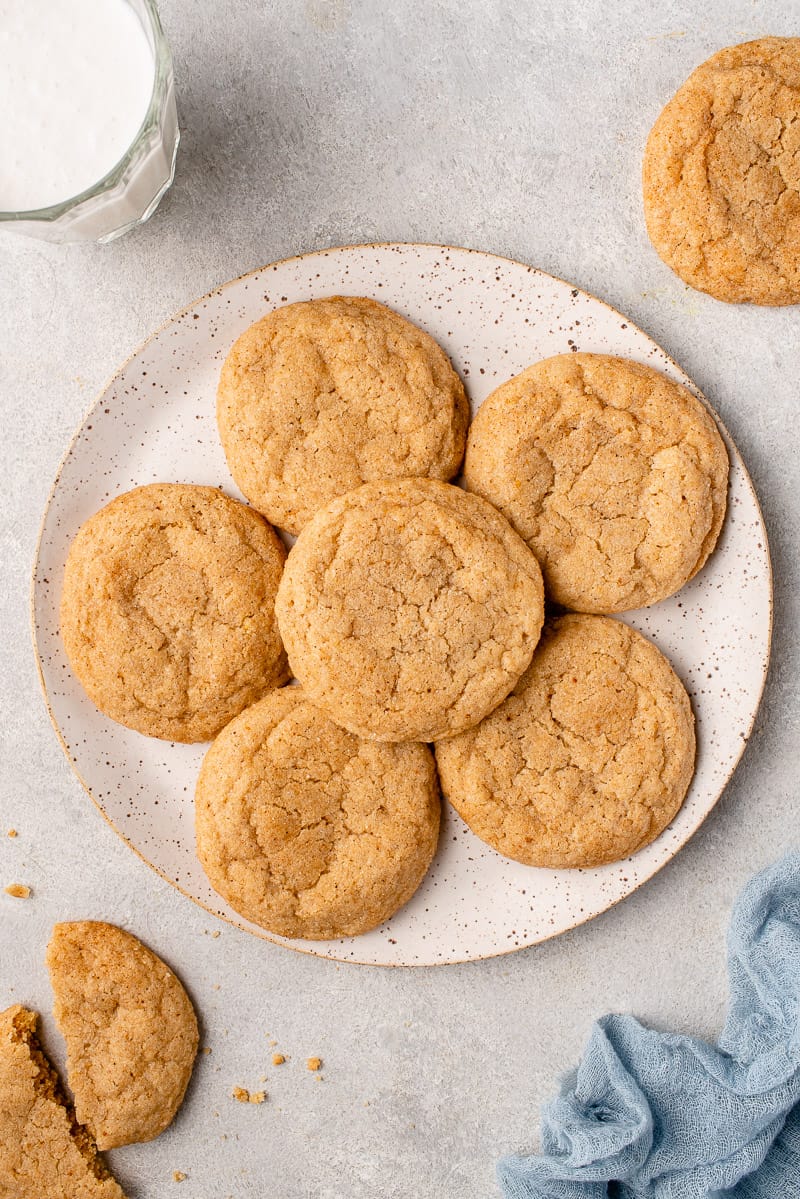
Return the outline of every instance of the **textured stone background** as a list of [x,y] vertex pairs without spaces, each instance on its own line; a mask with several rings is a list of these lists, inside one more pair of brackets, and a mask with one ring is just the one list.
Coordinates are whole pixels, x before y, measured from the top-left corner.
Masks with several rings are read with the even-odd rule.
[[[661,106],[697,63],[721,46],[756,36],[798,33],[796,4],[750,0],[523,3],[512,0],[228,0],[227,4],[162,0],[163,19],[174,49],[183,140],[175,186],[149,225],[110,247],[55,247],[0,235],[2,443],[2,770],[0,828],[17,827],[17,840],[0,839],[0,884],[21,879],[35,890],[27,903],[0,894],[0,1004],[21,1000],[50,1012],[43,953],[52,922],[98,916],[132,927],[179,969],[197,1003],[211,1055],[201,1059],[180,1118],[156,1143],[115,1152],[112,1163],[134,1199],[274,1196],[279,1199],[483,1197],[494,1193],[493,1164],[500,1151],[535,1146],[538,1107],[578,1055],[593,1018],[610,1009],[630,1011],[655,1025],[711,1036],[721,1027],[725,1000],[723,933],[731,900],[746,877],[796,838],[800,699],[800,523],[798,519],[798,310],[731,308],[689,290],[661,264],[644,235],[638,172],[644,139]],[[455,243],[515,256],[577,283],[628,313],[677,359],[716,405],[750,465],[770,530],[777,588],[773,668],[755,732],[735,778],[704,827],[677,859],[629,901],[559,940],[492,962],[423,971],[347,967],[281,950],[214,922],[144,867],[105,824],[71,775],[44,713],[28,633],[28,578],[41,511],[68,438],[103,381],[157,324],[215,284],[276,258],[341,243],[392,239]],[[233,1084],[258,1089],[263,1074],[271,1097],[262,1107],[241,1107],[229,1098]],[[281,1069],[268,1068],[270,1038],[291,1058]],[[305,1072],[305,1056],[324,1057],[324,1082]],[[190,1176],[178,1187],[174,1168]]]

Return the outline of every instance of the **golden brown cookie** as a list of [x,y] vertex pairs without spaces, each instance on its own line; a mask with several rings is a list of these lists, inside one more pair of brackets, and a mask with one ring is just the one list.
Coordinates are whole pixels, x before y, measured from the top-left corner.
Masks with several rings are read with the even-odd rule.
[[648,137],[643,164],[644,207],[648,232],[658,254],[685,282],[724,301],[786,306],[800,302],[800,38],[769,37],[723,49],[697,68],[663,109]]
[[422,744],[383,745],[359,739],[334,724],[294,686],[275,692],[244,712],[221,732],[205,756],[196,790],[197,852],[212,885],[238,913],[281,936],[323,939],[359,935],[380,924],[408,901],[423,879],[436,848],[441,813],[433,754]]
[[554,868],[595,866],[629,856],[656,838],[678,812],[692,778],[695,755],[694,723],[689,698],[667,660],[648,640],[623,623],[599,616],[567,615],[547,623],[530,667],[507,700],[476,728],[436,744],[436,756],[443,793],[478,836],[506,856],[532,866]]
[[286,553],[273,529],[257,513],[211,487],[155,483],[121,495],[89,519],[78,532],[67,559],[61,606],[61,631],[70,664],[95,705],[110,718],[150,736],[185,742],[207,741],[238,712],[289,677],[274,614],[274,600]]
[[726,508],[728,461],[725,445],[707,408],[684,388],[649,367],[622,358],[576,353],[541,360],[494,391],[481,406],[470,429],[464,471],[465,485],[494,504],[524,538],[540,562],[549,598],[565,607],[584,612],[609,613],[650,605],[674,593],[702,567],[717,541]]
[[78,1124],[54,1069],[45,1056],[37,1039],[38,1015],[15,1004],[0,1015],[0,1199],[125,1199],[123,1191],[110,1174],[87,1129]]
[[304,529],[290,553],[276,602],[276,612],[292,668],[310,699],[324,709],[332,719],[355,734],[380,741],[428,741],[471,727],[502,700],[529,663],[543,620],[543,591],[539,564],[505,519],[481,498],[432,479],[365,484],[321,510]]
[[217,413],[220,435],[232,475],[249,501],[279,527],[297,534],[315,512],[332,499],[368,481],[423,476],[446,480],[456,474],[463,455],[469,408],[462,383],[439,345],[426,333],[381,303],[359,297],[332,297],[287,305],[266,315],[236,341],[223,366],[218,393]]
[[166,964],[132,935],[109,923],[89,921],[56,924],[46,953],[54,995],[54,1017],[67,1045],[67,1073],[78,1119],[89,1128],[99,1148],[104,1149],[153,1139],[169,1125],[183,1099],[198,1048],[198,1027],[193,1007],[182,985]]

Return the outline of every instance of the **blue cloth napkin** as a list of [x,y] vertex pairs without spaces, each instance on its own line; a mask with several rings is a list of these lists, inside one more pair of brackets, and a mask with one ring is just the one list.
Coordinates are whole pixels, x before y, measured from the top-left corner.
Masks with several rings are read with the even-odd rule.
[[504,1159],[498,1165],[498,1180],[508,1199],[800,1199],[800,855],[792,854],[753,877],[735,902],[728,935],[730,1002],[725,1026],[716,1047],[694,1038],[650,1031],[629,1016],[609,1015],[594,1024],[582,1062],[542,1113],[542,1156]]

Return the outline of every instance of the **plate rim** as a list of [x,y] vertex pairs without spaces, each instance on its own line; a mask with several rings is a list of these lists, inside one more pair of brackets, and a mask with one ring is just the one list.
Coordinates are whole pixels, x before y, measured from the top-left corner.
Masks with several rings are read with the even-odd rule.
[[[74,429],[60,459],[44,505],[35,542],[29,585],[29,623],[37,674],[48,717],[72,773],[101,816],[131,852],[158,877],[206,913],[242,933],[316,959],[367,968],[390,969],[426,969],[482,962],[532,949],[587,924],[626,901],[664,869],[696,835],[717,806],[736,771],[748,745],[763,698],[771,666],[774,626],[774,575],[767,523],[747,465],[719,413],[677,362],[641,326],[601,297],[571,282],[518,259],[485,250],[434,242],[379,241],[331,246],[287,256],[263,264],[218,284],[166,317],[119,364],[93,396]],[[591,299],[647,339],[680,374],[690,379],[693,391],[714,417],[726,441],[734,448],[742,464],[744,479],[763,527],[768,589],[768,623],[763,671],[756,701],[741,745],[713,801],[686,840],[650,874],[605,907],[527,945],[501,948],[491,953],[434,962],[375,962],[323,953],[255,926],[245,928],[237,921],[217,911],[188,892],[139,850],[108,814],[82,776],[61,731],[50,702],[37,635],[36,580],[46,523],[62,473],[88,420],[129,364],[164,331],[209,298],[223,294],[227,289],[270,268],[314,258],[357,251],[417,248],[471,255],[487,260],[507,263],[556,282]]]

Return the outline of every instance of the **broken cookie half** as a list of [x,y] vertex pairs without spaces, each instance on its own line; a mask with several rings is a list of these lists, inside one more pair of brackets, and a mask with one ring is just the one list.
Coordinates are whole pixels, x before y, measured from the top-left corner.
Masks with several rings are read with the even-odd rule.
[[44,1054],[37,1038],[38,1014],[15,1004],[0,1015],[0,1199],[42,1199],[46,1197],[67,1196],[71,1199],[125,1199],[124,1193],[107,1168],[88,1129],[79,1123],[65,1095],[55,1070]]
[[67,1074],[78,1119],[89,1128],[100,1150],[153,1139],[170,1124],[183,1098],[198,1049],[199,1035],[195,1012],[183,986],[166,964],[132,935],[107,922],[83,921],[56,924],[46,953],[55,999],[53,1013],[67,1046]]

